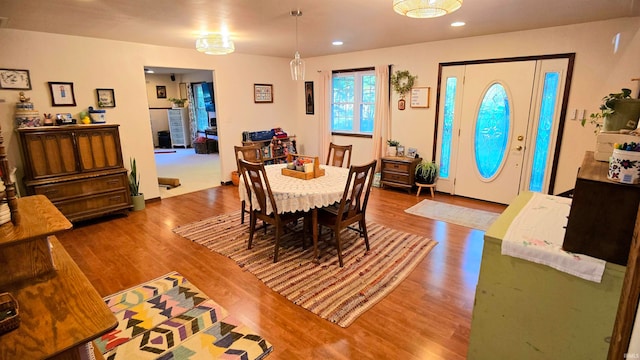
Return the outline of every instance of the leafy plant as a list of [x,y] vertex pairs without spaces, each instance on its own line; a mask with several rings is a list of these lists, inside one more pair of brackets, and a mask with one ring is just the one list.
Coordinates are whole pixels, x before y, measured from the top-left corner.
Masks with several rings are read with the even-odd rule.
[[415,173],[416,177],[416,181],[421,182],[419,183],[433,184],[438,176],[439,166],[434,162],[423,160],[416,165]]
[[136,162],[135,158],[131,159],[130,157],[130,166],[131,168],[128,179],[129,181],[129,185],[130,191],[132,196],[137,196],[142,194],[139,192],[139,188],[140,176],[137,172],[137,169]]
[[174,104],[179,107],[183,107],[187,99],[186,99],[168,98],[168,100]]
[[398,146],[400,144],[399,141],[389,139],[388,141],[387,139],[387,144],[390,146]]
[[[602,98],[603,104],[599,107],[600,112],[590,114],[590,123],[596,127],[595,132],[597,132],[603,126],[600,120],[609,116],[615,113],[615,105],[618,100],[627,99],[632,99],[631,95],[632,91],[627,88],[622,88],[620,93],[612,93]],[[581,125],[584,126],[587,120],[586,118],[581,120]]]

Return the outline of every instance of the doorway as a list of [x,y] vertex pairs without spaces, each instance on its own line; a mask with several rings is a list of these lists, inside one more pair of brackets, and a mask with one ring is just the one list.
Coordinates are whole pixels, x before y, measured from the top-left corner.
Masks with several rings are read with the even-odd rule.
[[[176,187],[159,184],[161,198],[166,198],[186,193],[219,186],[222,178],[217,144],[210,146],[206,139],[204,144],[193,143],[200,137],[211,138],[206,132],[216,118],[213,86],[214,72],[210,70],[154,67],[145,66],[145,73],[151,130],[153,138],[157,175],[159,179],[177,179],[180,185]],[[187,99],[185,107],[178,112],[169,99]],[[186,142],[173,143],[173,131],[186,137]],[[157,88],[165,90],[162,94],[157,93]],[[181,119],[176,120],[176,111],[180,114]],[[201,91],[202,87],[207,87],[206,92]],[[167,182],[173,186],[175,180]],[[201,89],[196,94],[195,89]]]
[[440,178],[437,185],[439,190],[462,196],[504,204],[508,204],[522,191],[552,193],[566,105],[567,87],[570,82],[573,54],[537,58],[522,58],[507,60],[450,64],[441,67],[438,95],[438,119],[436,123],[435,158],[440,165]]

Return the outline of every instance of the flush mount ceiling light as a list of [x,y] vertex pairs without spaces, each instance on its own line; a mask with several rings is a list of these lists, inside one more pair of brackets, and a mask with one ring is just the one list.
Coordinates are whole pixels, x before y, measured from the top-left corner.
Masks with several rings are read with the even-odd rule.
[[232,53],[236,50],[233,42],[228,36],[218,33],[213,34],[208,34],[201,37],[196,40],[196,50],[204,53],[210,55],[224,55]]
[[442,16],[453,12],[457,10],[462,6],[463,0],[393,0],[393,8],[396,13],[413,18],[430,18]]
[[292,10],[290,14],[296,17],[296,51],[293,59],[290,63],[291,76],[293,80],[304,80],[305,72],[305,63],[300,57],[298,50],[298,17],[302,16],[302,12],[299,10]]

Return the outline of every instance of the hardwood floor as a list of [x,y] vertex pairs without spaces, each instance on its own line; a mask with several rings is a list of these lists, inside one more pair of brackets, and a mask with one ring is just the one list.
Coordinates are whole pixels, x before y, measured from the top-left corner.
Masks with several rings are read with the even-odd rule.
[[[244,271],[230,259],[212,252],[173,233],[172,228],[201,219],[240,209],[237,187],[223,186],[148,203],[144,211],[134,212],[127,216],[77,224],[73,230],[57,237],[101,295],[105,296],[173,271],[178,271],[230,312],[273,344],[274,350],[267,359],[465,359],[468,346],[471,318],[483,244],[483,232],[407,214],[403,211],[426,197],[391,189],[372,189],[367,218],[389,227],[427,236],[439,242],[433,250],[401,284],[371,309],[363,314],[349,328],[341,328],[299,307],[268,288],[252,274]],[[436,193],[436,200],[500,213],[505,206]]]

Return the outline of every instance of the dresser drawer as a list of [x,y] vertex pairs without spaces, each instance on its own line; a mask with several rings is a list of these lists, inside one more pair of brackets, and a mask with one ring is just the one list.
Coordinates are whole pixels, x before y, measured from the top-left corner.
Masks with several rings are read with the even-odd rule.
[[126,174],[119,174],[71,181],[34,186],[34,193],[45,195],[52,201],[64,199],[83,195],[90,195],[118,189],[127,189],[128,185]]
[[97,195],[89,196],[66,200],[53,202],[56,207],[70,220],[73,221],[89,217],[96,212],[105,213],[111,211],[116,211],[131,207],[129,204],[128,188],[116,191],[110,192]]
[[408,173],[397,173],[393,172],[383,171],[381,176],[381,180],[384,181],[395,182],[405,184],[410,184],[410,177]]
[[393,162],[383,161],[382,164],[382,171],[393,171],[405,173],[409,173],[412,164],[410,163],[405,163]]

